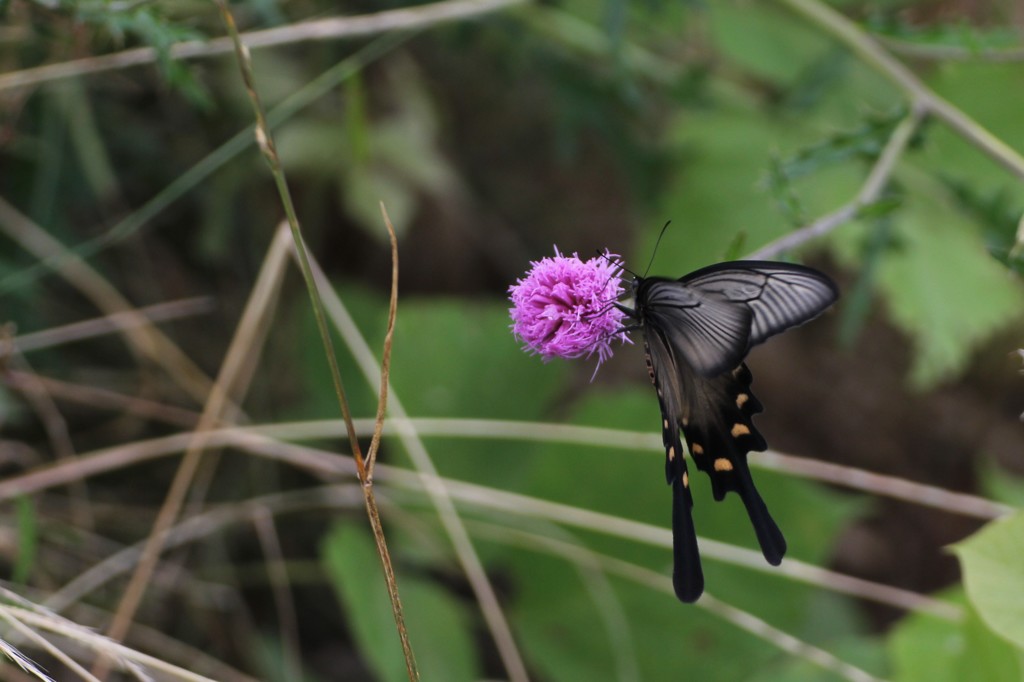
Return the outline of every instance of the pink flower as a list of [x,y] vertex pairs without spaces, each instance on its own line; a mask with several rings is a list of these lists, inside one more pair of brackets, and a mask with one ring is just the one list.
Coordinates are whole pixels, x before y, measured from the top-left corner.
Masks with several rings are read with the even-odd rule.
[[534,262],[526,277],[510,287],[512,328],[515,336],[525,343],[523,349],[542,356],[545,362],[553,357],[574,358],[598,353],[598,366],[612,355],[611,343],[615,338],[628,343],[628,337],[622,332],[624,313],[612,305],[623,293],[623,285],[618,273],[618,255],[607,253],[584,262],[575,253],[570,257],[563,256],[555,246],[555,257]]

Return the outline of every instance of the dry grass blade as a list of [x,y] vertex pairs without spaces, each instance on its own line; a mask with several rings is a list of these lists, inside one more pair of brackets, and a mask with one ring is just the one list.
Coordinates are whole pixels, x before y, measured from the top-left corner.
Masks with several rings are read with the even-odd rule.
[[77,289],[106,315],[120,314],[128,317],[131,323],[120,329],[132,351],[159,366],[191,396],[200,404],[205,401],[212,382],[173,342],[154,326],[98,272],[6,201],[0,197],[0,231],[41,261],[56,257],[60,258],[61,266],[58,272],[70,285]]
[[[671,547],[671,532],[665,528],[485,486],[438,477],[429,478],[418,472],[381,465],[379,469],[390,484],[406,490],[423,492],[427,482],[444,488],[448,497],[470,506],[550,521],[658,547]],[[916,593],[856,578],[791,559],[776,567],[767,566],[758,552],[701,537],[702,552],[707,557],[758,571],[768,572],[809,584],[906,610],[927,612],[944,619],[957,620],[963,615],[957,606]],[[0,484],[0,501],[64,484],[73,478],[98,474],[130,466],[178,452],[187,447],[192,434],[179,434],[83,454],[75,467],[49,467]],[[240,428],[221,429],[207,434],[210,446],[231,446],[331,478],[355,473],[355,462],[350,458],[313,448],[281,442],[265,435],[273,429]],[[67,603],[48,603],[49,607],[62,609]],[[289,435],[287,428],[280,435]]]
[[[354,38],[397,31],[409,31],[487,14],[518,4],[525,4],[526,0],[447,0],[417,7],[396,9],[363,15],[324,18],[243,34],[242,41],[248,48],[262,48],[314,41]],[[57,80],[78,77],[141,65],[155,63],[159,56],[155,48],[143,47],[106,55],[47,65],[0,75],[0,91],[40,84]],[[224,37],[205,41],[192,41],[175,44],[169,50],[171,59],[187,59],[228,54],[234,49],[231,38]]]
[[98,318],[86,320],[43,330],[19,335],[12,340],[15,346],[24,353],[113,333],[131,327],[178,319],[185,317],[207,313],[213,310],[212,298],[207,297],[196,297],[162,303],[135,309],[129,312],[114,313]]
[[[674,589],[668,577],[639,565],[600,553],[578,544],[519,530],[489,526],[486,532],[495,541],[512,542],[536,551],[543,551],[581,566],[592,567],[659,591],[674,597]],[[835,673],[851,682],[877,682],[878,678],[838,658],[829,652],[817,647],[773,626],[746,611],[739,609],[705,593],[695,605],[784,651],[804,659],[821,668]]]
[[0,638],[0,653],[16,664],[21,670],[30,675],[45,682],[55,682],[52,678],[45,673],[39,666],[13,646]]
[[[80,664],[41,635],[27,626],[7,611],[6,607],[0,607],[0,617],[27,640],[48,653],[67,667],[81,678],[95,682],[101,682],[92,675]],[[43,679],[50,680],[51,678],[33,670],[25,670]],[[25,669],[20,660],[19,664]]]
[[155,522],[141,560],[126,589],[108,632],[111,639],[120,641],[126,633],[143,596],[162,549],[164,534],[174,523],[201,462],[201,456],[207,445],[206,433],[220,422],[235,393],[241,394],[240,386],[247,383],[253,366],[260,353],[264,336],[258,330],[265,329],[265,320],[270,315],[269,302],[274,300],[284,273],[288,250],[288,232],[282,225],[276,232],[245,309],[237,327],[200,419]]
[[38,630],[45,630],[64,637],[101,654],[110,659],[117,661],[137,677],[149,678],[139,667],[161,672],[161,679],[182,680],[189,682],[217,682],[210,678],[194,673],[151,656],[141,653],[64,619],[50,614],[42,614],[32,610],[10,606],[6,607],[8,613],[22,622]]
[[[946,512],[987,520],[999,518],[1015,511],[1011,506],[993,501],[980,496],[957,492],[931,485],[863,469],[769,450],[750,458],[751,467],[770,469],[814,480],[938,509]],[[573,425],[495,420],[455,419],[413,419],[413,426],[421,435],[444,436],[490,439],[497,438],[532,441],[572,443],[589,446],[660,452],[663,448],[660,436],[644,432]],[[290,438],[315,437],[338,431],[337,424],[331,430],[326,423],[319,428],[311,424],[304,429],[287,433],[278,431],[279,437]],[[385,424],[385,434],[398,435],[402,428],[393,417]],[[368,432],[372,423],[368,420],[357,421],[360,433]]]

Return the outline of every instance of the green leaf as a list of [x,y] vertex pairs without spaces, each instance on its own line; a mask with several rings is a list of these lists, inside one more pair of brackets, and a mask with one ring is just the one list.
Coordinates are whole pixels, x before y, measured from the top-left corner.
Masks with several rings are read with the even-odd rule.
[[962,565],[965,586],[969,600],[983,620],[992,630],[1019,648],[1024,648],[1024,511],[1007,518],[999,519],[988,524],[981,530],[953,547]]
[[811,29],[803,23],[794,21],[785,13],[764,4],[728,3],[708,3],[711,30],[718,49],[741,68],[760,77],[782,84],[794,83],[809,65],[817,63],[820,55],[829,45],[824,35]]
[[972,352],[998,330],[1019,319],[1024,308],[1024,290],[1017,281],[1007,277],[1005,268],[989,255],[975,227],[945,202],[941,193],[927,187],[934,181],[922,181],[912,178],[919,187],[907,193],[904,208],[894,220],[893,238],[899,247],[890,249],[879,265],[878,282],[885,296],[890,316],[894,323],[911,337],[914,348],[910,378],[913,386],[923,390],[955,377],[966,368]]
[[957,593],[951,600],[965,605],[965,618],[959,622],[943,620],[927,614],[912,614],[900,623],[887,640],[887,647],[892,665],[894,682],[959,682],[963,680],[984,680],[988,682],[1018,682],[1021,678],[1020,653],[989,629],[965,601],[961,593]]
[[955,378],[966,369],[973,353],[997,332],[1021,319],[1024,308],[1024,290],[1019,279],[1008,276],[1005,266],[990,255],[983,228],[957,205],[959,198],[950,194],[948,183],[907,164],[899,171],[901,210],[886,217],[893,225],[877,264],[874,260],[878,245],[865,244],[862,221],[856,224],[860,229],[836,230],[828,239],[838,259],[850,269],[862,270],[866,255],[876,272],[877,290],[882,293],[891,321],[910,338],[914,351],[911,358],[910,383],[920,391]]
[[[401,682],[408,679],[405,664],[379,559],[370,532],[353,523],[338,523],[325,538],[322,553],[329,578],[343,605],[361,653],[380,679],[386,682]],[[422,679],[458,682],[479,679],[480,668],[467,612],[455,596],[436,584],[410,575],[399,575],[399,589],[407,628]]]
[[986,457],[980,460],[977,470],[981,490],[984,496],[990,499],[1024,509],[1024,478],[1010,472],[991,459]]

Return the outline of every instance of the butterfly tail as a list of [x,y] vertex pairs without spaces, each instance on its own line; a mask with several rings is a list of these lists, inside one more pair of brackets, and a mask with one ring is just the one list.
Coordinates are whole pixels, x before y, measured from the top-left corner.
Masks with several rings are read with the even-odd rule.
[[763,554],[767,562],[772,565],[779,565],[787,550],[787,546],[784,536],[770,514],[763,500],[754,485],[748,469],[744,465],[739,473],[740,480],[737,487],[738,492],[745,507]]
[[676,595],[683,602],[692,603],[700,597],[704,588],[704,579],[700,560],[696,534],[692,517],[692,496],[687,484],[685,469],[681,476],[672,481],[673,495],[673,510],[672,517],[674,566],[673,577],[673,584]]

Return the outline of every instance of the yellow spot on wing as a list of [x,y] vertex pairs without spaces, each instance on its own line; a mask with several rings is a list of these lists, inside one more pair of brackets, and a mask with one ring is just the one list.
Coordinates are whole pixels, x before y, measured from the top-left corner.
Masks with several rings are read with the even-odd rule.
[[733,470],[733,466],[731,462],[727,459],[723,458],[719,458],[715,460],[713,465],[715,470],[721,472],[729,471]]
[[669,423],[667,419],[663,419],[663,428],[667,430],[669,427]]
[[731,434],[734,438],[738,437],[742,435],[746,435],[750,434],[750,429],[745,425],[741,423],[737,423],[733,425],[731,430]]
[[690,448],[693,455],[703,455],[704,451],[703,447],[697,443],[693,443]]
[[737,407],[741,407],[749,400],[749,395],[745,393],[739,393],[736,398],[736,403]]
[[673,461],[675,457],[675,453],[674,446],[669,446],[669,448],[667,452],[667,454],[669,461]]
[[684,487],[688,487],[688,476],[687,472],[684,471],[682,475],[682,483]]

